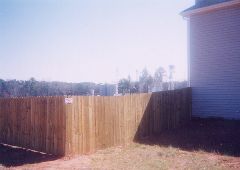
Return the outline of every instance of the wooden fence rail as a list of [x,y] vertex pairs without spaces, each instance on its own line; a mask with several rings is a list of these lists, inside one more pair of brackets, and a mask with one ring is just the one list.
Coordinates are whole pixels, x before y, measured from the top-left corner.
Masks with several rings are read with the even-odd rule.
[[143,137],[159,134],[162,130],[176,128],[188,122],[191,118],[191,88],[146,94],[138,94],[114,97],[92,96],[71,96],[72,103],[66,104],[64,97],[33,97],[0,99],[0,142],[28,148],[48,153],[59,155],[82,154],[95,152],[96,150],[106,148],[111,146],[124,145],[133,141],[137,141]]

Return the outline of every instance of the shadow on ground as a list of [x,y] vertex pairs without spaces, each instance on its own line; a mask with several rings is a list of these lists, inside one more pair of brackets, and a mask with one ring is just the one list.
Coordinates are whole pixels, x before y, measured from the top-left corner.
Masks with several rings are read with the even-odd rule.
[[208,152],[215,152],[223,155],[227,155],[236,157],[240,157],[240,121],[232,120],[210,119],[200,119],[194,118],[188,125],[184,127],[165,131],[156,136],[143,139],[135,138],[135,142],[151,145],[170,146],[182,149],[187,151],[191,151],[200,150]]
[[0,145],[0,165],[2,165],[6,167],[11,167],[20,166],[26,164],[30,164],[43,162],[55,160],[60,158],[59,157],[42,153],[18,147],[14,147],[9,145],[1,144]]

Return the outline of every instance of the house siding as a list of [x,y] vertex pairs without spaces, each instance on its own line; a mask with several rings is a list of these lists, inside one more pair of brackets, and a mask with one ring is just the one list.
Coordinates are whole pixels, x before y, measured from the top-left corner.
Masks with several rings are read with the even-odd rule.
[[189,41],[190,47],[189,51],[190,75],[190,84],[192,88],[192,109],[193,116],[202,117],[219,117],[240,119],[240,6],[232,8],[223,9],[206,13],[200,15],[190,16],[189,21]]

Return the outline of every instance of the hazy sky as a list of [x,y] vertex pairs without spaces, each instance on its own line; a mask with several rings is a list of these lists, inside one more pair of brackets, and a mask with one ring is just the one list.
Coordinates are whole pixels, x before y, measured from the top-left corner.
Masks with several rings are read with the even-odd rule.
[[180,81],[187,78],[187,22],[178,14],[183,10],[193,4],[194,0],[98,0],[0,0],[0,78],[5,79],[21,79],[25,80],[34,77],[38,80],[77,82],[87,81],[100,82],[113,82],[116,78],[116,68],[119,73],[118,77],[127,77],[129,73],[133,79],[136,77],[136,70],[140,71],[146,66],[152,73],[157,67],[162,66],[167,69],[169,64],[175,65],[176,69],[175,78]]

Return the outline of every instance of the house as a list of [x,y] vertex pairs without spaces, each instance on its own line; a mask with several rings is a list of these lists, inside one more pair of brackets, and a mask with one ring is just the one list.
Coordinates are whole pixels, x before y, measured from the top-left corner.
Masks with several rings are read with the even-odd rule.
[[189,82],[192,89],[192,110],[193,116],[202,117],[221,117],[229,119],[240,119],[240,0],[196,0],[194,6],[187,9],[180,14],[188,20],[188,42],[189,50],[188,48],[189,58]]

